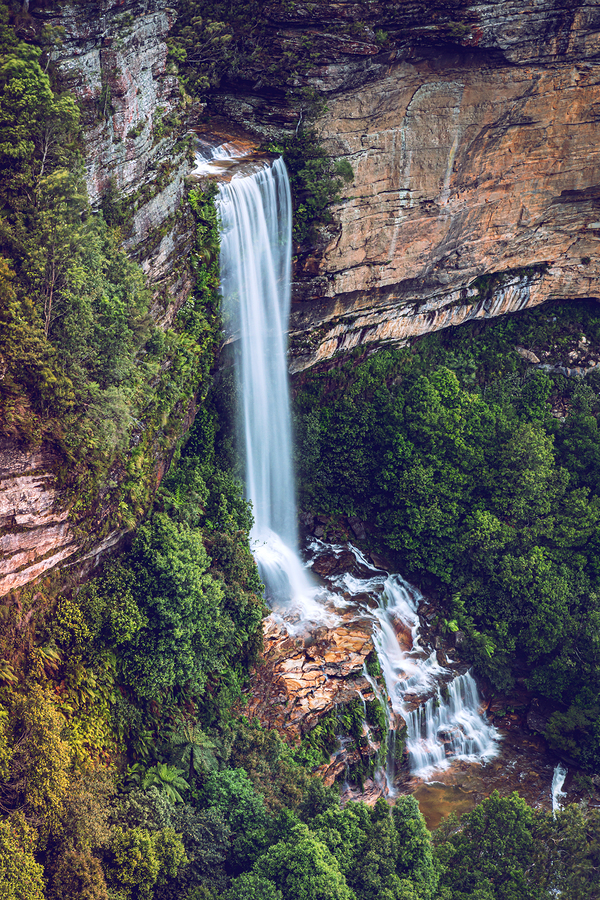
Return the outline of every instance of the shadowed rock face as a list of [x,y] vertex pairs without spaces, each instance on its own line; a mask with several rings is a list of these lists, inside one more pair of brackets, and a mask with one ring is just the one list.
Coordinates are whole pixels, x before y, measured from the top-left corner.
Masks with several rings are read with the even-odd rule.
[[[21,27],[27,30],[49,23],[64,30],[63,42],[53,56],[63,86],[72,92],[81,107],[87,184],[91,204],[98,205],[111,184],[117,197],[128,198],[131,226],[123,229],[126,249],[142,266],[157,294],[152,317],[167,328],[183,300],[188,296],[191,282],[186,262],[193,237],[193,227],[185,215],[176,217],[185,193],[185,178],[191,167],[186,148],[177,149],[177,143],[187,129],[177,78],[167,71],[167,37],[177,13],[165,0],[97,0],[87,3],[29,4],[30,17]],[[57,473],[62,460],[46,446],[26,449],[7,435],[0,445],[0,596],[39,579],[56,567],[75,564],[80,574],[92,568],[104,552],[119,543],[125,532],[118,530],[99,535],[85,533],[73,526],[70,510],[76,500],[58,485]],[[156,478],[158,484],[169,462],[157,447]],[[163,302],[163,295],[176,302]]]

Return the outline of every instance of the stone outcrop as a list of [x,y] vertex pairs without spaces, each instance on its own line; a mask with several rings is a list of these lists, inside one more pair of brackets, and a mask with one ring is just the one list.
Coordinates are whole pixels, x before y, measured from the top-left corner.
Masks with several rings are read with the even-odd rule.
[[168,64],[166,39],[176,17],[176,4],[161,0],[96,0],[90,3],[68,2],[53,6],[30,4],[35,26],[47,23],[63,29],[63,42],[53,54],[53,61],[64,86],[72,92],[81,107],[84,130],[86,177],[90,201],[96,205],[109,194],[117,202],[126,200],[129,220],[123,228],[126,250],[138,260],[154,285],[168,288],[171,296],[182,297],[189,291],[189,280],[180,264],[189,248],[192,233],[188,222],[176,217],[184,195],[185,179],[191,168],[187,143],[182,140],[186,132],[189,110],[185,108],[175,72]]
[[46,451],[21,452],[6,440],[0,446],[0,596],[38,578],[73,554],[79,548],[71,524],[67,521],[68,511],[60,501],[60,494],[52,471],[57,461]]
[[253,679],[248,704],[248,714],[259,717],[264,724],[271,728],[276,728],[291,740],[311,729],[322,715],[338,704],[348,703],[361,695],[366,699],[373,699],[372,687],[362,673],[366,658],[373,649],[370,623],[357,623],[353,613],[348,615],[347,620],[331,630],[324,626],[311,631],[304,636],[293,636],[271,616],[264,622],[264,648],[263,659]]
[[298,285],[299,304],[291,322],[295,371],[342,351],[371,342],[402,341],[410,337],[480,317],[498,315],[556,299],[599,296],[598,267],[600,159],[595,149],[596,110],[600,108],[599,65],[568,64],[551,67],[463,67],[449,62],[442,72],[428,62],[395,65],[385,79],[364,87],[359,94],[344,94],[332,99],[319,129],[331,153],[351,160],[356,180],[336,214],[341,227],[324,250],[316,277]]

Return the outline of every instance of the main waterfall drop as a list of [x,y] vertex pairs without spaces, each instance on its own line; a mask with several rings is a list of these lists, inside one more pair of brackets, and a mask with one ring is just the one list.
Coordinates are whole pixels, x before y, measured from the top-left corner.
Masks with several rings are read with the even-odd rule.
[[[285,165],[279,158],[270,165],[264,160],[246,162],[219,185],[218,206],[221,225],[221,286],[227,330],[234,340],[240,429],[244,454],[246,492],[253,505],[255,523],[251,537],[252,549],[262,577],[270,607],[288,631],[304,637],[309,647],[315,624],[339,626],[342,621],[368,623],[385,682],[387,698],[366,671],[364,675],[378,697],[388,708],[389,728],[400,719],[406,722],[409,765],[412,772],[424,778],[454,760],[484,761],[497,753],[497,734],[480,714],[477,688],[470,673],[459,674],[438,664],[436,653],[420,647],[418,606],[422,596],[399,577],[378,571],[352,544],[343,547],[316,542],[311,545],[312,552],[351,553],[365,577],[355,577],[348,573],[321,585],[309,574],[298,553],[290,410],[286,353],[286,340],[290,302],[291,237],[291,197]],[[228,148],[200,160],[198,172],[206,171],[219,158],[226,167],[232,156]],[[399,622],[410,630],[412,650],[401,649],[393,623]],[[387,787],[393,790],[393,764],[388,758]]]
[[297,608],[304,617],[322,620],[324,611],[313,600],[310,582],[298,555],[295,494],[292,460],[291,424],[286,353],[286,345],[290,300],[292,207],[288,177],[283,160],[279,158],[269,166],[264,165],[245,175],[234,175],[229,182],[221,184],[217,201],[221,224],[221,287],[228,326],[239,339],[236,369],[245,462],[245,479],[247,495],[252,502],[255,522],[252,537],[253,550],[270,604],[279,609]]

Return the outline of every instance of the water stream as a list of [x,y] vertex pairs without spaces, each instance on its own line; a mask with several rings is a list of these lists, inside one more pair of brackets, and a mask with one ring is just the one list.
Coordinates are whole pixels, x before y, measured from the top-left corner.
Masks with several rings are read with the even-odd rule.
[[562,804],[562,799],[567,795],[562,789],[569,770],[560,763],[556,765],[554,772],[551,790],[552,802],[552,809],[554,813],[559,810]]
[[324,612],[314,600],[312,586],[298,554],[295,494],[292,460],[291,420],[286,359],[286,340],[290,300],[291,243],[291,199],[288,179],[283,161],[279,159],[269,166],[261,166],[249,174],[234,175],[229,182],[221,184],[217,201],[221,224],[220,279],[228,328],[240,337],[236,359],[240,423],[245,460],[245,480],[247,495],[253,505],[255,523],[252,535],[253,550],[270,605],[284,614],[295,610],[301,619],[323,620]]
[[[253,505],[255,524],[250,538],[270,607],[292,633],[320,624],[332,627],[340,621],[338,611],[354,602],[357,616],[371,620],[373,639],[384,677],[388,697],[383,697],[375,679],[368,679],[386,708],[392,740],[399,716],[406,722],[410,770],[424,779],[456,758],[483,762],[497,753],[498,736],[479,713],[480,701],[475,682],[469,673],[458,675],[438,663],[436,652],[427,650],[420,645],[418,608],[422,596],[399,576],[380,572],[355,548],[350,549],[365,578],[345,573],[325,589],[312,577],[299,556],[298,545],[286,352],[286,339],[290,302],[291,240],[291,198],[285,165],[280,158],[271,164],[263,163],[234,173],[219,188],[218,203],[221,225],[221,288],[229,333],[238,337],[235,364],[238,385],[240,429],[244,451],[246,492]],[[393,791],[393,753],[388,753],[387,766],[381,761],[381,775]],[[401,647],[394,624],[399,623],[410,632],[410,647]],[[230,146],[208,160],[230,159]],[[351,599],[370,595],[377,603]],[[329,547],[329,552],[348,551],[348,545],[344,548]]]

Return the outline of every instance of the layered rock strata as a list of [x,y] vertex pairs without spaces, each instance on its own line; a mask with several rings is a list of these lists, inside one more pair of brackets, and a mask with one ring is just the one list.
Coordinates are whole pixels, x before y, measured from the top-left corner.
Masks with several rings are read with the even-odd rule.
[[374,699],[370,684],[362,674],[365,661],[373,649],[370,626],[367,622],[362,625],[350,616],[347,621],[330,630],[323,626],[312,631],[305,637],[291,636],[284,625],[278,624],[271,615],[264,623],[264,648],[263,661],[255,676],[248,706],[249,713],[257,716],[271,728],[276,728],[285,734],[287,728],[293,729],[294,733],[304,733],[316,724],[320,715],[332,709],[335,705],[356,699],[360,693],[366,699]]
[[[540,0],[534,3],[492,2],[365,3],[342,1],[313,4],[265,4],[265,18],[273,59],[282,65],[287,55],[298,56],[291,86],[308,88],[327,101],[327,111],[316,121],[320,136],[331,157],[350,161],[356,179],[334,211],[334,222],[298,256],[291,326],[293,372],[360,345],[395,342],[472,319],[508,313],[552,299],[598,297],[598,237],[600,233],[600,173],[595,131],[600,113],[600,5],[584,0]],[[247,64],[243,89],[224,91],[215,103],[225,114],[267,136],[300,125],[311,104],[298,99],[291,110],[281,95],[265,90],[258,57]]]
[[319,129],[331,153],[351,160],[356,181],[335,213],[341,227],[325,248],[315,277],[298,285],[296,296],[300,302],[291,320],[295,371],[362,344],[397,341],[480,317],[504,314],[553,299],[599,297],[598,243],[600,236],[600,156],[593,137],[600,110],[600,65],[591,64],[554,67],[464,68],[450,65],[442,72],[427,62],[396,65],[383,81],[364,87],[359,96],[347,93],[333,99]]
[[[184,108],[176,75],[168,69],[166,39],[176,16],[175,8],[163,0],[99,0],[89,3],[31,4],[20,26],[25,33],[49,24],[62,30],[62,41],[51,57],[63,86],[76,97],[82,114],[87,186],[91,203],[97,207],[103,201],[108,216],[107,198],[118,205],[124,219],[122,230],[127,251],[139,261],[157,295],[152,315],[164,328],[170,324],[182,300],[188,296],[191,284],[187,261],[193,236],[193,224],[181,210],[186,178],[192,167],[186,134],[188,110]],[[59,565],[76,560],[78,567],[89,568],[124,536],[122,531],[113,531],[101,536],[77,534],[69,510],[74,498],[68,499],[57,483],[58,458],[48,447],[26,450],[6,436],[0,450],[0,596],[39,579]],[[156,459],[156,477],[159,482],[169,459]]]
[[124,228],[125,246],[140,262],[153,283],[157,283],[178,269],[176,260],[190,241],[189,229],[176,228],[174,219],[184,195],[185,177],[190,171],[187,146],[181,139],[185,135],[187,118],[176,74],[168,67],[166,39],[176,17],[175,5],[161,0],[98,0],[92,3],[65,3],[58,6],[32,6],[34,21],[63,29],[63,41],[52,57],[63,85],[72,92],[81,107],[84,130],[86,175],[90,201],[96,205],[109,193],[118,202],[125,201],[130,220]]

